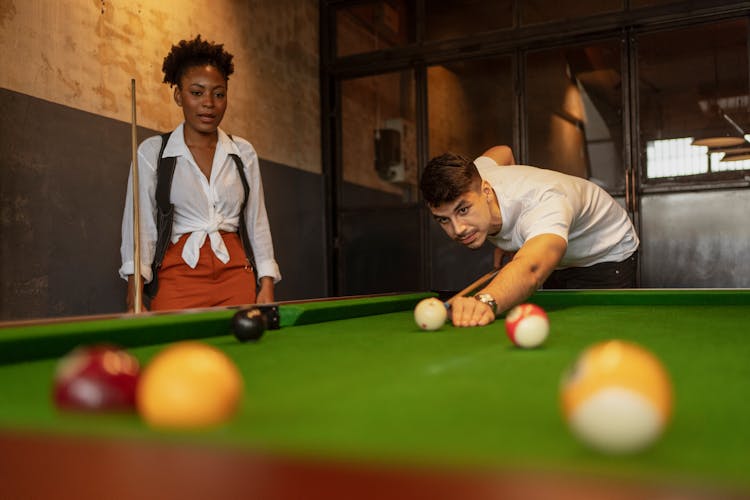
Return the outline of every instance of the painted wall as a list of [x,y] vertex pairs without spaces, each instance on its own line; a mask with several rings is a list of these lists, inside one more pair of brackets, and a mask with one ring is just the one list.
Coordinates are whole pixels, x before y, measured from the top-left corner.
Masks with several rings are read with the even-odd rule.
[[139,125],[156,130],[169,130],[182,121],[181,111],[172,101],[172,93],[163,80],[161,68],[165,56],[173,44],[200,34],[206,39],[224,44],[226,49],[235,56],[235,74],[230,77],[229,107],[222,126],[227,131],[250,139],[262,158],[312,172],[320,172],[320,137],[318,61],[318,2],[314,0],[217,0],[210,2],[170,0],[132,2],[120,0],[3,0],[0,4],[0,51],[3,55],[3,70],[0,74],[0,87],[117,120],[131,122],[131,78],[137,81],[137,112]]

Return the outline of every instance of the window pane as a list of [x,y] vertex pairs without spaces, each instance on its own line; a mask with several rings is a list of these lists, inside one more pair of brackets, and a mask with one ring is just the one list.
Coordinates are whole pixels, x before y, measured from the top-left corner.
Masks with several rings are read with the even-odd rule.
[[344,182],[364,188],[378,196],[364,197],[357,195],[343,197],[342,207],[399,203],[415,194],[416,178],[415,92],[413,71],[405,71],[343,81],[342,86],[342,174]]
[[[649,178],[662,176],[651,173],[662,172],[663,164],[660,155],[653,156],[649,146],[659,143],[684,145],[685,137],[700,140],[712,139],[709,144],[715,144],[720,140],[735,139],[734,149],[748,145],[743,139],[743,132],[750,132],[750,111],[748,97],[747,21],[743,19],[672,31],[643,35],[638,39],[640,139],[641,144],[646,145],[645,168]],[[673,154],[670,162],[685,162],[682,166],[671,163],[674,175],[686,175],[742,169],[743,162],[721,162],[722,154],[710,157],[710,168],[705,146],[694,145],[689,147],[701,153],[681,152],[681,161]],[[694,171],[693,158],[702,157],[705,167],[700,172]],[[659,162],[658,166],[651,165],[653,161]],[[720,153],[712,147],[711,153]]]
[[750,170],[750,147],[746,147],[742,149],[748,150],[743,153],[736,154],[714,153],[710,155],[711,159],[711,171],[714,172],[730,171],[745,170]]
[[484,32],[505,28],[513,27],[513,0],[445,0],[425,2],[425,9],[426,18],[425,25],[426,38],[430,40],[447,39],[474,35]]
[[341,9],[336,12],[336,30],[337,56],[344,56],[402,46],[414,41],[414,0],[381,0],[364,3]]
[[719,152],[721,153],[710,152],[709,147],[692,145],[694,138],[672,139],[649,141],[646,148],[647,166],[647,175],[648,179],[704,174],[711,172],[720,172],[744,170],[750,169],[750,147],[731,148],[730,153]]
[[341,85],[342,183],[335,186],[339,201],[336,214],[338,283],[337,288],[340,294],[347,295],[413,290],[419,289],[421,272],[420,208],[417,204],[416,188],[415,91],[413,70],[343,81]]
[[512,145],[513,131],[513,110],[512,65],[510,56],[496,59],[457,62],[428,68],[428,77],[429,150],[431,157],[449,151],[473,158],[479,155],[490,147],[501,144]]
[[554,1],[544,0],[525,0],[519,3],[521,7],[521,24],[524,25],[546,22],[567,20],[622,10],[624,5],[624,0],[558,0]]
[[647,162],[647,174],[648,178],[668,177],[703,174],[708,172],[708,147],[697,147],[692,145],[693,137],[690,138],[672,139],[649,141],[646,148]]
[[[494,145],[513,145],[514,102],[512,57],[506,56],[498,58],[456,62],[428,68],[428,96],[429,156],[433,157],[446,152],[452,152],[473,159]],[[433,290],[459,290],[484,273],[492,266],[492,245],[486,245],[478,251],[467,249],[448,238],[438,224],[431,220],[428,228],[432,266],[429,284]]]
[[592,45],[567,47],[530,53],[527,58],[527,111],[529,164],[589,179],[613,192],[624,192],[624,171],[622,163],[623,140],[621,98],[620,43],[614,41]]

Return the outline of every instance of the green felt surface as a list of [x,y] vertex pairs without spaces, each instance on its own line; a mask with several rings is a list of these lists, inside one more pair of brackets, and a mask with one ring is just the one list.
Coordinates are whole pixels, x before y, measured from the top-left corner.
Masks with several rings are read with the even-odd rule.
[[[222,349],[238,364],[245,381],[245,396],[238,416],[225,426],[201,433],[165,433],[148,429],[135,415],[91,416],[57,413],[49,398],[56,357],[0,365],[0,427],[184,441],[351,457],[466,464],[524,466],[738,485],[750,488],[750,331],[747,327],[748,305],[717,305],[714,299],[682,301],[668,300],[624,300],[608,297],[615,305],[596,305],[603,295],[594,295],[593,306],[584,300],[566,301],[549,294],[536,301],[545,304],[553,328],[544,348],[526,351],[512,347],[504,334],[502,320],[483,328],[459,329],[447,325],[437,332],[422,332],[414,325],[411,309],[332,321],[324,302],[313,307],[321,322],[288,326],[268,333],[256,344],[241,344],[229,335],[210,336],[205,341]],[[562,375],[586,345],[613,338],[633,340],[652,350],[662,360],[673,379],[675,394],[674,417],[663,439],[644,453],[629,457],[604,457],[585,448],[568,433],[559,410],[559,385]],[[166,343],[158,343],[128,349],[145,365]]]
[[[106,341],[125,347],[133,347],[189,339],[203,339],[227,334],[232,317],[240,307],[187,310],[182,313],[148,313],[140,315],[125,315],[90,318],[74,321],[63,318],[59,321],[46,321],[35,324],[11,324],[0,328],[0,364],[61,356],[77,345]],[[412,293],[332,300],[303,302],[281,306],[280,327],[314,323],[336,319],[368,316],[413,308],[420,299],[436,295],[428,293]]]

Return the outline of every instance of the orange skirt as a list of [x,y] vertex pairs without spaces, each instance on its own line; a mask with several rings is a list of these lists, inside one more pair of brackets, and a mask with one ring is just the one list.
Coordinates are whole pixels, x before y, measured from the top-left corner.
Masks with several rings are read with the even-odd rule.
[[195,269],[191,269],[182,258],[182,251],[189,234],[183,235],[176,244],[170,243],[158,275],[159,284],[157,294],[151,301],[150,310],[164,310],[239,305],[256,303],[256,282],[254,273],[248,264],[238,233],[220,232],[229,253],[230,259],[225,265],[215,256],[208,237],[201,248],[198,262]]

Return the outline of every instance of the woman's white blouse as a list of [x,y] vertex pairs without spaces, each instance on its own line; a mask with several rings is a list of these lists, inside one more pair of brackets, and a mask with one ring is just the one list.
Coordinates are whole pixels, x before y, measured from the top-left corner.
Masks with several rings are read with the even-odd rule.
[[[226,264],[230,256],[218,231],[238,231],[240,210],[244,197],[244,191],[237,167],[229,154],[236,154],[241,158],[250,190],[245,211],[246,224],[256,263],[256,277],[272,277],[276,283],[282,278],[274,256],[272,240],[264,200],[264,195],[257,154],[249,142],[239,137],[231,138],[219,128],[210,181],[201,171],[184,141],[183,123],[173,131],[163,152],[163,157],[177,157],[170,199],[175,207],[171,240],[174,244],[185,234],[190,234],[183,249],[182,258],[192,269],[196,266],[201,248],[207,238],[216,257]],[[138,149],[141,261],[141,273],[146,283],[152,280],[151,263],[154,257],[157,236],[156,227],[157,207],[155,199],[157,158],[162,142],[161,136],[154,136],[142,142]],[[121,265],[118,273],[125,279],[134,272],[132,170],[131,166],[122,224]]]

